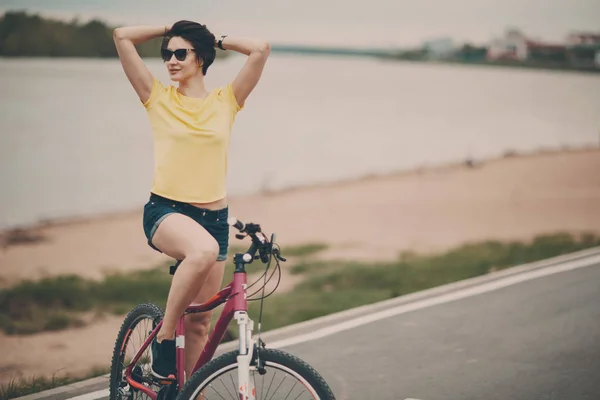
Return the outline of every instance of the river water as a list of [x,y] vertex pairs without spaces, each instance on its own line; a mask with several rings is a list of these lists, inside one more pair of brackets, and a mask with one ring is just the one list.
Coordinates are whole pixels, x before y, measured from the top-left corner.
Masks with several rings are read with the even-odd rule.
[[[478,159],[498,156],[509,150],[525,152],[543,148],[598,144],[600,132],[600,76],[547,71],[403,63],[363,58],[272,54],[262,79],[237,118],[232,137],[228,183],[230,196],[347,179],[457,161],[470,157]],[[125,77],[118,60],[74,59],[0,59],[0,228],[32,224],[41,220],[91,215],[140,208],[146,200],[152,180],[152,140],[145,111]],[[245,59],[234,55],[211,66],[205,82],[209,89],[232,80]],[[168,76],[160,59],[146,60],[153,73],[167,84]]]

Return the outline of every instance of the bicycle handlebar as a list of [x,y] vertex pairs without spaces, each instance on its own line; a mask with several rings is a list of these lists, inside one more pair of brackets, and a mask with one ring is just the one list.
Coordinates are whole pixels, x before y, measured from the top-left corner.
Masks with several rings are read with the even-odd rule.
[[281,256],[279,249],[273,247],[273,243],[269,242],[267,238],[262,231],[259,224],[249,223],[245,223],[234,217],[229,217],[228,220],[229,225],[237,229],[241,234],[236,234],[236,238],[241,239],[245,237],[243,234],[250,236],[252,240],[252,244],[247,253],[251,254],[253,259],[257,249],[259,252],[259,256],[262,262],[267,263],[269,259],[269,255],[273,255],[278,259],[285,262],[285,258]]
[[236,228],[240,231],[243,231],[244,227],[245,229],[245,224],[241,221],[234,217],[229,217],[228,222],[230,225]]
[[[262,232],[261,228],[259,224],[249,223],[245,223],[241,221],[234,217],[229,217],[228,222],[232,227],[234,227],[240,231],[240,233],[244,233],[250,236],[254,239],[256,239],[263,243],[266,241],[266,237]],[[257,232],[261,234],[259,238],[257,235]]]

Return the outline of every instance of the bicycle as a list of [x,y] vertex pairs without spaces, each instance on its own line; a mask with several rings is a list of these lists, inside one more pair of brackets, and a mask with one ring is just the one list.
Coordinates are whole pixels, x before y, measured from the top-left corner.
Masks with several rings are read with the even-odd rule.
[[[246,224],[234,218],[230,218],[229,224],[240,232],[235,235],[237,239],[251,238],[250,248],[244,253],[235,253],[234,258],[235,268],[232,281],[206,302],[198,305],[190,305],[179,319],[176,331],[176,376],[160,380],[150,373],[150,345],[162,325],[163,310],[151,303],[140,304],[132,309],[125,318],[117,336],[112,358],[110,378],[110,400],[144,398],[155,400],[172,399],[180,400],[195,399],[210,399],[209,394],[217,393],[219,399],[254,400],[264,398],[300,399],[302,394],[297,395],[298,390],[307,389],[309,399],[336,400],[332,390],[320,374],[308,364],[294,355],[278,349],[269,349],[261,338],[261,324],[264,299],[275,291],[281,278],[280,262],[286,261],[275,241],[275,233],[268,240],[258,224],[250,223]],[[224,306],[203,350],[198,359],[190,377],[186,380],[184,365],[185,332],[184,315],[212,310],[222,304]],[[234,318],[238,326],[238,349],[227,352],[213,359],[217,347],[223,338],[229,324]],[[255,260],[260,260],[266,266],[263,274],[251,286],[247,285],[246,266]],[[134,330],[145,319],[150,324],[139,335],[144,334],[143,343],[127,358],[127,346],[131,343]],[[258,339],[252,337],[254,322],[248,317],[248,301],[261,300],[258,324]],[[277,270],[279,273],[277,284],[269,294],[265,296],[265,288]],[[248,290],[262,279],[264,284],[248,297]],[[285,376],[281,381],[275,378],[279,372],[286,373],[294,377],[287,382]],[[267,280],[272,259],[276,259],[276,266]],[[175,273],[180,261],[170,268],[171,275]],[[283,389],[281,397],[274,397],[278,389]],[[258,298],[251,298],[261,291],[262,295]],[[216,389],[225,389],[221,394]]]

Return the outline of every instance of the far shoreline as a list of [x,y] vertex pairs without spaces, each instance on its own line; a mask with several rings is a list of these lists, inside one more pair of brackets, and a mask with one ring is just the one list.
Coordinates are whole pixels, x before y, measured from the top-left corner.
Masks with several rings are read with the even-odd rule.
[[[466,61],[447,59],[434,60],[420,59],[408,59],[396,57],[392,54],[375,56],[370,55],[350,54],[342,54],[322,52],[307,53],[283,51],[275,49],[271,51],[273,56],[318,57],[341,58],[339,57],[368,59],[388,63],[414,64],[424,66],[433,66],[456,67],[460,68],[471,67],[477,68],[480,67],[492,70],[506,70],[525,71],[546,73],[551,72],[575,75],[590,76],[600,74],[600,67],[596,68],[580,68],[560,66],[544,65],[521,63],[498,62],[484,61]],[[26,55],[12,56],[0,55],[0,60],[20,61],[29,59],[32,60],[51,61],[56,60],[74,60],[81,61],[88,60],[92,62],[105,61],[118,61],[118,57],[86,56],[46,56]],[[216,59],[216,63],[238,55],[227,54]],[[143,59],[150,60],[161,61],[159,55],[154,56],[144,56]]]

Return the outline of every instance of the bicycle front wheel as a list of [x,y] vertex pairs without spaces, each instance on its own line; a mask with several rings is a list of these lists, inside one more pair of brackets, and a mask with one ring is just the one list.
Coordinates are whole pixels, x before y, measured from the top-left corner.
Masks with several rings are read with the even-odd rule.
[[[303,399],[336,400],[329,386],[320,374],[305,362],[294,356],[281,350],[264,348],[260,350],[260,356],[264,364],[264,374],[260,374],[255,365],[251,366],[250,379],[254,384],[257,400],[268,399]],[[200,399],[226,399],[239,400],[237,385],[237,359],[238,351],[231,351],[209,362],[190,377],[177,397],[177,400]]]

